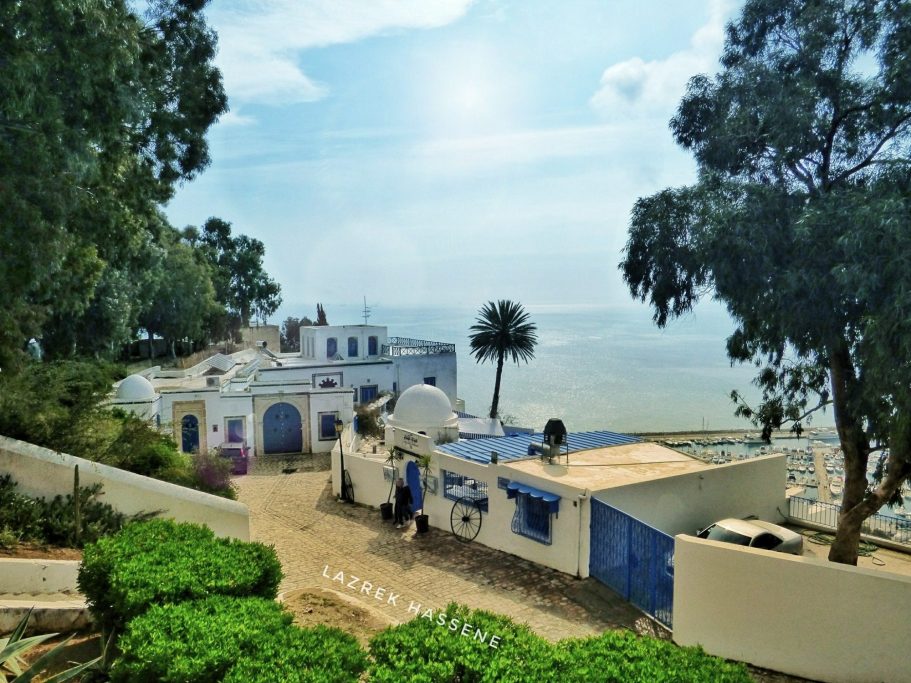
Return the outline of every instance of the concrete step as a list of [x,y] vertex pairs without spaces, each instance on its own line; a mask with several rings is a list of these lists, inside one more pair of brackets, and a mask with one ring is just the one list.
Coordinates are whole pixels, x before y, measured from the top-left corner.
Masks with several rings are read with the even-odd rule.
[[93,625],[84,596],[76,592],[69,592],[57,593],[10,593],[0,594],[0,633],[5,634],[11,632],[31,608],[32,614],[29,622],[28,633],[32,634],[53,633],[63,633],[86,629]]

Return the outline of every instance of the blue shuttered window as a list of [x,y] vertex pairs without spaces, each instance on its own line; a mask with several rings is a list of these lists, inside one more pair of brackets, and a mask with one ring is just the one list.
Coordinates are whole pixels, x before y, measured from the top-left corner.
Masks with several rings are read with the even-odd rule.
[[511,526],[512,532],[547,545],[551,545],[551,514],[549,504],[543,500],[524,493],[515,496],[516,504],[516,509]]

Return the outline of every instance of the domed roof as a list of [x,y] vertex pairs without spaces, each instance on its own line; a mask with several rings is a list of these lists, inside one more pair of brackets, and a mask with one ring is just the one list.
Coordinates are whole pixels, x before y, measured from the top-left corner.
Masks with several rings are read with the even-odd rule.
[[403,426],[410,426],[416,428],[431,429],[446,425],[458,417],[453,412],[449,398],[442,390],[432,385],[422,384],[409,387],[400,396],[396,402],[394,412],[391,418],[393,423]]
[[135,374],[127,377],[121,382],[116,391],[115,399],[119,401],[130,402],[151,401],[158,397],[154,388],[150,381],[141,375]]

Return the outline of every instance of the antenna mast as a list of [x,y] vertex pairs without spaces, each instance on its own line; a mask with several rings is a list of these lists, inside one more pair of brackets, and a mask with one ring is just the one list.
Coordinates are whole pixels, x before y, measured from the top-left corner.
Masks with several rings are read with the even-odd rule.
[[367,325],[370,316],[371,310],[367,305],[366,301],[366,297],[364,295],[364,306],[362,314],[364,319],[364,324]]

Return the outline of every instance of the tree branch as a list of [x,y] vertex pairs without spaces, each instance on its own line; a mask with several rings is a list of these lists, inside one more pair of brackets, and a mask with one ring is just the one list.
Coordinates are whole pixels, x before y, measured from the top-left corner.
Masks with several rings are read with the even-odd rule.
[[854,166],[841,173],[825,188],[829,189],[852,175],[858,171],[871,165],[874,161],[876,156],[887,142],[895,138],[898,131],[901,127],[911,119],[911,113],[904,116],[891,127],[889,131],[876,145],[866,158]]

